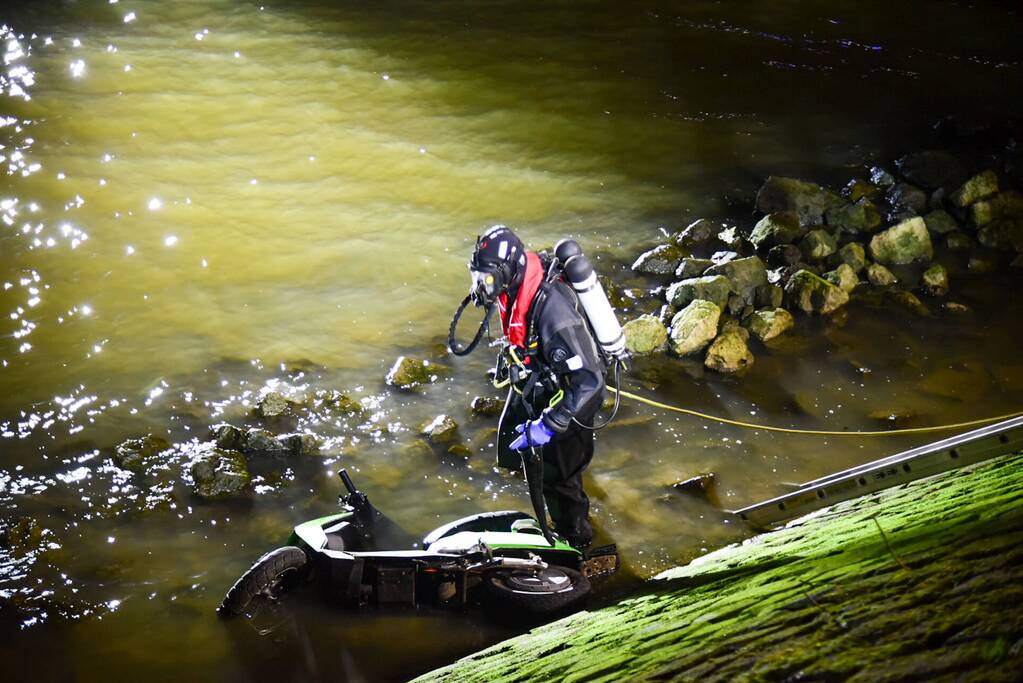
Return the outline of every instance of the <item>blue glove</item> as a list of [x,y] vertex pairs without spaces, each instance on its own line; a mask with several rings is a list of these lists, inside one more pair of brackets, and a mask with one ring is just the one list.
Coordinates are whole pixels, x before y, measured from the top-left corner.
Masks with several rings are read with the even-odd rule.
[[516,431],[520,433],[519,437],[512,441],[509,447],[513,450],[522,450],[530,446],[542,446],[548,443],[555,435],[543,421],[541,417],[535,420],[520,424],[516,427]]

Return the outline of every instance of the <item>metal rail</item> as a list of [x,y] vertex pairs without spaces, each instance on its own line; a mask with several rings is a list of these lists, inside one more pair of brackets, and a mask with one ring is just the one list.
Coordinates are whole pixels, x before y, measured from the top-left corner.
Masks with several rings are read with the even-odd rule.
[[1016,417],[959,435],[918,447],[802,484],[792,492],[734,511],[735,514],[755,527],[765,528],[824,507],[887,488],[1000,456],[1016,450],[1023,450],[1023,417]]

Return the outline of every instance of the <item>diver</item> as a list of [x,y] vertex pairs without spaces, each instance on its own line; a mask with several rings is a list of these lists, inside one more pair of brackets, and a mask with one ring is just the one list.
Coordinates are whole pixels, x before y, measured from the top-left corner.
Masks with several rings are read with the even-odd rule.
[[[522,465],[531,480],[530,456],[540,461],[543,497],[536,513],[545,529],[544,501],[558,534],[574,547],[585,549],[591,544],[593,534],[589,519],[589,502],[581,479],[594,454],[594,418],[605,396],[605,374],[610,364],[625,360],[624,335],[590,264],[575,241],[564,240],[557,245],[553,258],[526,250],[520,239],[507,226],[495,225],[478,238],[469,264],[472,288],[453,319],[448,345],[456,355],[467,355],[479,342],[495,306],[498,310],[506,342],[494,371],[494,386],[508,385],[508,394],[498,427],[498,465],[512,469]],[[469,347],[458,344],[454,338],[458,320],[469,301],[486,308],[483,323]],[[531,496],[535,488],[530,480]]]

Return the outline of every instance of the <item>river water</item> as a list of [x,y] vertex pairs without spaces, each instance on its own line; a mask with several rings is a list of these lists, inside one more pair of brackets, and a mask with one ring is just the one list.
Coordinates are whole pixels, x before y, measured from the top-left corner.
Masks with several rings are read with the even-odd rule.
[[[490,643],[512,632],[479,616],[350,614],[311,602],[291,622],[264,637],[222,625],[212,611],[228,586],[262,551],[283,543],[292,524],[334,510],[339,467],[347,467],[380,508],[419,532],[464,513],[529,506],[521,480],[494,470],[487,446],[489,421],[468,417],[468,400],[485,392],[486,351],[460,362],[440,350],[451,313],[468,286],[465,264],[477,233],[497,221],[512,226],[535,248],[572,235],[593,255],[602,272],[623,284],[657,285],[633,278],[627,267],[640,251],[699,216],[749,220],[751,195],[768,174],[791,174],[839,185],[871,164],[933,142],[931,124],[947,114],[998,122],[1022,115],[1019,16],[1013,5],[944,2],[670,3],[371,3],[85,0],[6,5],[2,207],[0,237],[0,520],[4,528],[29,515],[44,529],[49,549],[20,557],[0,548],[0,611],[5,671],[47,678],[401,679]],[[877,429],[891,421],[918,427],[1008,412],[1023,405],[1023,362],[1018,357],[1023,303],[1001,294],[1020,285],[1018,274],[970,277],[954,269],[952,298],[973,307],[965,318],[936,311],[930,318],[852,306],[845,322],[802,321],[786,341],[754,350],[757,365],[742,380],[688,373],[679,365],[627,385],[655,398],[734,418],[820,429]],[[624,404],[619,426],[601,434],[587,481],[601,538],[619,543],[632,582],[747,534],[716,505],[670,493],[672,481],[715,471],[721,508],[736,508],[816,476],[923,442],[927,437],[826,439],[753,433]],[[192,498],[180,477],[188,448],[179,449],[153,478],[125,476],[108,459],[115,443],[150,432],[185,445],[220,420],[254,424],[252,403],[269,386],[309,395],[329,389],[347,392],[371,408],[360,425],[305,416],[298,424],[330,439],[321,457],[254,463],[255,491],[243,500],[212,505]],[[428,357],[451,369],[418,395],[394,392],[382,378],[403,352]],[[437,455],[418,445],[417,425],[443,412],[454,416],[473,452],[469,459]]]

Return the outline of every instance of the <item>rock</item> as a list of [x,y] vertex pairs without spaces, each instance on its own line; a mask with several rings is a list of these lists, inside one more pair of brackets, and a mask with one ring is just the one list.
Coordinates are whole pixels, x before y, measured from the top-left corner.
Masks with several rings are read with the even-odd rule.
[[963,251],[972,249],[975,245],[973,238],[967,234],[959,231],[955,231],[948,234],[946,238],[946,245],[948,249],[956,251]]
[[678,313],[672,318],[669,336],[670,349],[679,356],[684,356],[696,353],[702,350],[713,340],[717,333],[717,328],[721,313],[721,308],[712,302],[704,300],[695,300]]
[[927,210],[928,202],[927,194],[921,189],[906,183],[900,183],[891,188],[887,196],[896,217],[903,218],[920,215]]
[[942,308],[956,315],[963,315],[973,312],[970,307],[958,302],[947,301],[942,304]]
[[668,336],[667,329],[658,318],[652,315],[644,315],[626,323],[623,327],[626,349],[633,355],[646,355],[663,349],[667,341]]
[[855,271],[848,264],[842,263],[836,269],[825,274],[824,278],[847,293],[851,292],[859,283],[859,279]]
[[940,297],[947,295],[949,288],[949,278],[947,269],[942,265],[938,263],[934,263],[923,272],[922,277],[922,284],[925,291],[929,294]]
[[287,399],[281,392],[275,391],[268,391],[262,395],[257,404],[256,411],[259,416],[266,418],[274,418],[287,416],[293,414],[294,408],[297,404]]
[[707,368],[724,373],[738,373],[747,371],[754,364],[754,358],[747,345],[748,332],[740,328],[731,328],[722,332],[713,342],[708,350],[704,363]]
[[836,267],[841,264],[845,264],[851,267],[854,273],[859,273],[866,265],[866,255],[864,247],[859,243],[855,242],[851,242],[842,246],[829,260],[829,264]]
[[885,291],[885,297],[888,302],[893,303],[910,312],[922,317],[930,316],[930,311],[917,296],[908,291],[892,288]]
[[837,249],[837,241],[825,229],[816,229],[808,232],[801,242],[800,246],[802,253],[807,259],[814,260],[822,260],[834,253]]
[[717,234],[717,240],[730,249],[738,249],[742,244],[744,240],[744,236],[737,226],[729,226]]
[[977,233],[977,241],[982,245],[988,248],[1009,251],[1023,252],[1023,217],[1019,220],[997,220],[981,227]]
[[898,280],[890,270],[879,264],[868,264],[865,269],[868,282],[874,286],[883,287],[889,286],[897,284]]
[[219,499],[231,497],[243,492],[249,483],[250,477],[246,462],[240,452],[216,448],[209,448],[191,465],[191,476],[193,480],[193,490],[196,495],[205,499]]
[[768,263],[777,266],[787,266],[797,264],[802,258],[802,251],[797,245],[791,244],[777,245],[769,250],[767,256]]
[[882,225],[882,217],[876,206],[867,199],[861,199],[857,202],[826,210],[825,219],[827,224],[844,232],[855,234],[872,232]]
[[1014,191],[1007,191],[998,194],[991,198],[974,203],[970,208],[972,223],[979,228],[997,221],[1006,220],[1014,222],[1023,222],[1023,196]]
[[442,414],[420,426],[420,435],[425,436],[431,443],[437,445],[450,444],[458,441],[458,424],[448,415]]
[[918,261],[928,262],[933,258],[933,246],[923,218],[915,217],[904,221],[884,231],[877,234],[871,239],[869,247],[872,258],[877,262],[887,265],[903,265]]
[[749,238],[750,242],[758,249],[793,243],[802,237],[806,231],[801,225],[797,214],[793,212],[777,212],[768,214],[756,224]]
[[959,186],[966,177],[966,170],[958,159],[947,151],[933,150],[908,154],[896,161],[896,165],[902,174],[909,182],[927,189],[947,188],[951,190]]
[[755,311],[742,323],[756,338],[763,342],[773,339],[794,326],[794,319],[788,311],[782,308],[774,308],[776,309]]
[[322,404],[333,412],[341,413],[349,416],[353,416],[361,414],[365,410],[360,402],[349,395],[335,390],[331,390],[324,393],[318,397]]
[[994,171],[986,170],[985,171],[969,179],[957,190],[953,194],[951,198],[953,203],[959,207],[967,207],[980,200],[996,194],[998,190],[998,178]]
[[243,452],[253,454],[283,456],[290,453],[290,448],[280,441],[274,433],[264,429],[254,428],[250,428],[246,433]]
[[395,362],[384,379],[388,385],[407,390],[416,388],[423,385],[435,382],[438,378],[439,374],[444,368],[427,360],[418,359],[401,355]]
[[697,277],[701,275],[710,267],[715,264],[713,260],[690,257],[682,258],[679,266],[676,270],[675,275],[682,279],[687,279]]
[[470,412],[473,416],[482,417],[496,417],[500,415],[503,409],[503,402],[498,398],[487,396],[475,396],[470,403]]
[[880,187],[890,187],[895,184],[895,178],[890,172],[880,167],[875,166],[869,169],[871,183]]
[[322,440],[316,434],[302,432],[300,433],[292,433],[279,436],[278,441],[287,449],[289,453],[295,456],[302,456],[315,455],[319,454],[322,444]]
[[113,458],[116,465],[122,469],[138,473],[143,472],[149,460],[161,452],[170,448],[171,444],[164,438],[150,434],[140,438],[127,440],[116,446]]
[[781,306],[783,301],[783,289],[779,286],[775,284],[766,284],[756,288],[755,292],[753,305],[758,308],[777,308]]
[[717,275],[724,276],[730,281],[733,293],[741,297],[745,304],[753,304],[755,289],[768,284],[767,270],[762,260],[756,256],[736,259],[713,266],[707,270],[706,275],[711,276]]
[[243,450],[246,438],[245,431],[228,423],[220,423],[210,427],[208,438],[214,442],[218,448],[230,450]]
[[638,273],[662,276],[669,276],[674,275],[684,254],[676,245],[662,244],[640,255],[632,266],[632,270]]
[[711,255],[710,259],[714,265],[720,265],[736,259],[740,256],[736,251],[724,250],[726,251],[719,251],[715,252]]
[[940,209],[932,211],[924,216],[924,222],[929,232],[936,235],[942,235],[958,230],[958,225],[953,217],[945,211]]
[[457,443],[450,446],[446,449],[447,454],[461,458],[469,458],[472,453],[471,449],[465,443]]
[[679,481],[670,486],[676,492],[695,496],[706,499],[714,496],[717,480],[716,475],[712,472],[701,473],[687,479]]
[[785,287],[785,294],[790,308],[797,308],[808,314],[829,314],[847,303],[849,298],[848,294],[837,286],[806,270],[801,270],[794,273]]
[[685,248],[689,248],[701,245],[710,240],[721,230],[721,225],[714,223],[710,220],[701,218],[693,222],[681,231],[672,236],[671,240],[677,246]]
[[881,195],[881,191],[879,187],[867,181],[860,179],[852,179],[843,189],[843,194],[848,198],[850,202],[855,203],[861,199],[865,199],[873,201]]
[[971,252],[968,261],[967,267],[970,272],[978,274],[988,274],[996,270],[998,264],[997,257],[989,251],[977,249]]
[[732,285],[729,279],[723,276],[716,275],[714,276],[705,276],[683,280],[673,284],[667,289],[666,296],[669,303],[676,308],[682,308],[695,300],[700,299],[713,302],[719,307],[723,308],[727,302],[732,289]]
[[823,221],[823,215],[828,209],[842,206],[845,202],[840,196],[814,183],[796,179],[772,176],[768,178],[758,192],[756,200],[756,209],[767,214],[778,212],[794,212],[800,225],[820,225]]

